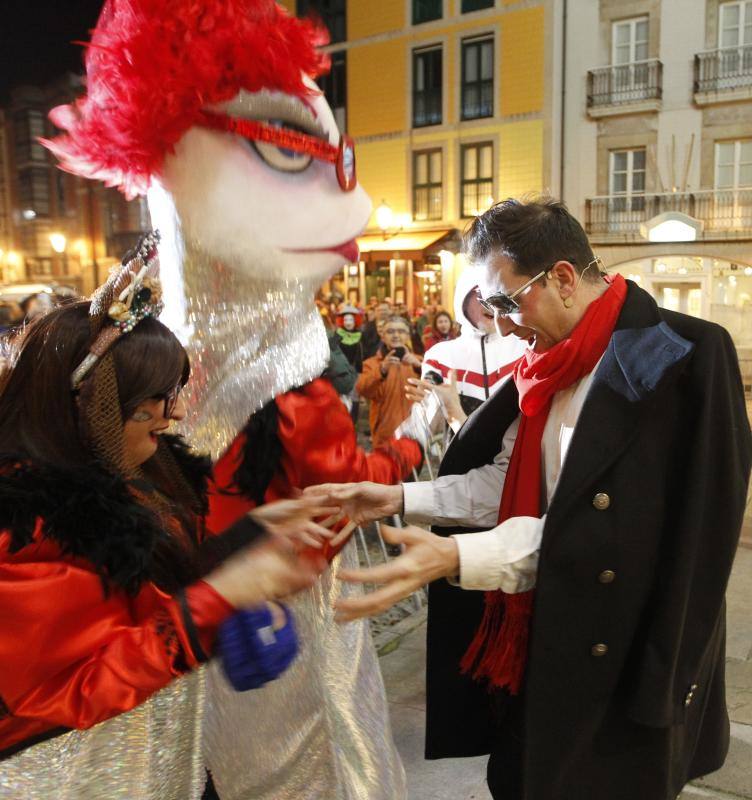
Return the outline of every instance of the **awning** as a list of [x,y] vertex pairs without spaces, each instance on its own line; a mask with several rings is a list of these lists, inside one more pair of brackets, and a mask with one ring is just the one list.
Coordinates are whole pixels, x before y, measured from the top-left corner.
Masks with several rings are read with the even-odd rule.
[[381,234],[366,235],[358,238],[357,243],[361,253],[399,253],[403,257],[408,253],[422,252],[450,234],[450,228],[445,230],[419,231],[398,234],[385,238]]

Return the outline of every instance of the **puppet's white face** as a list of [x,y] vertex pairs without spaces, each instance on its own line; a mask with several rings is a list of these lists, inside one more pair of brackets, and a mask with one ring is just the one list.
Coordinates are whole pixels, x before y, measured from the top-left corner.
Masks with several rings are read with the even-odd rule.
[[[321,281],[358,257],[354,239],[367,226],[372,202],[359,184],[349,193],[340,189],[334,164],[292,152],[271,144],[252,142],[234,134],[194,127],[179,141],[174,153],[166,159],[162,180],[166,192],[172,197],[184,238],[208,254],[255,277],[268,279],[293,278]],[[262,91],[254,94],[241,92],[235,99],[207,110],[242,118],[291,127],[338,146],[340,136],[331,111],[322,93],[302,99],[277,92]]]

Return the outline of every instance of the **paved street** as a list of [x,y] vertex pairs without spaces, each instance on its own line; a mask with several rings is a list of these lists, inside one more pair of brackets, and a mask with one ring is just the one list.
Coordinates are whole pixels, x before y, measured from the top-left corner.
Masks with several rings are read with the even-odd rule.
[[[484,781],[485,758],[436,761],[428,762],[423,759],[423,742],[425,695],[424,687],[425,623],[421,622],[401,639],[397,648],[381,658],[381,663],[390,703],[394,734],[405,764],[410,788],[409,800],[491,800]],[[679,800],[706,798],[718,800],[734,800],[740,798],[752,798],[752,549],[743,547],[738,551],[728,595],[728,627],[727,664],[728,703],[732,722],[732,740],[729,758],[723,769],[685,789]]]

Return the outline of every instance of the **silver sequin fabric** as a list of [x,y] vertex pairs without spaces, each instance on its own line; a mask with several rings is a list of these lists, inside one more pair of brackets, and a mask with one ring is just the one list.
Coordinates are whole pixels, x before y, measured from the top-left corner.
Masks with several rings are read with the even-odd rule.
[[26,749],[8,759],[0,761],[0,797],[4,800],[143,800],[200,800],[205,782],[205,770],[201,756],[201,729],[205,694],[204,669],[178,679],[135,709],[83,731],[72,731]]
[[[165,303],[179,306],[185,303],[187,327],[184,336],[192,367],[191,379],[186,389],[188,415],[182,426],[195,450],[210,453],[215,460],[227,449],[252,414],[279,394],[307,383],[321,374],[329,362],[329,345],[322,320],[313,302],[315,286],[302,280],[265,282],[219,263],[202,253],[199,248],[187,244],[182,265],[183,287],[174,283],[165,287]],[[180,299],[170,297],[170,293],[180,293]]]
[[338,569],[357,566],[356,543],[351,540],[316,586],[291,602],[302,649],[294,663],[281,677],[258,690],[238,694],[228,685],[217,663],[209,667],[207,678],[207,704],[204,731],[206,758],[221,800],[407,800],[405,773],[392,737],[383,683],[367,620],[341,625],[333,622],[333,602],[340,596],[361,592],[358,587],[335,580]]

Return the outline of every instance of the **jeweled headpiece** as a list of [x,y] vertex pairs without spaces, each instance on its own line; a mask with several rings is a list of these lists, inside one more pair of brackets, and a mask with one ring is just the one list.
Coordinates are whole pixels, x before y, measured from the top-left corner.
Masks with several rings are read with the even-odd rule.
[[[72,387],[75,391],[95,366],[121,336],[132,331],[135,326],[146,317],[158,317],[162,310],[161,287],[159,280],[159,262],[157,250],[159,239],[158,231],[142,237],[134,256],[120,267],[115,269],[106,283],[96,291],[92,298],[90,314],[94,327],[100,322],[100,328],[87,356],[72,374],[71,381]],[[101,314],[106,307],[106,315]]]

